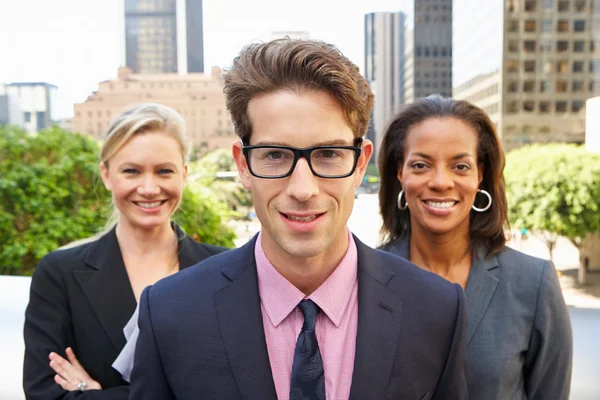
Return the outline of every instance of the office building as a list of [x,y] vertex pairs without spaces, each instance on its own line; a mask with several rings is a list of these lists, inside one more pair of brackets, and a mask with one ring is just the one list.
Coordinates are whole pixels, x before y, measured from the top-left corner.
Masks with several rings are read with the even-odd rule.
[[365,61],[364,76],[369,83],[374,94],[375,98],[370,127],[367,136],[375,144],[375,153],[372,160],[376,160],[383,133],[388,122],[404,102],[404,47],[405,43],[404,30],[406,15],[401,12],[378,12],[366,14],[364,19],[365,39]]
[[203,19],[202,12],[202,0],[124,0],[125,36],[125,64],[135,73],[145,74],[168,73],[198,73],[204,71]]
[[406,103],[410,103],[421,97],[425,97],[431,94],[440,94],[447,97],[452,95],[452,37],[453,17],[452,8],[453,0],[406,0],[401,3],[409,5],[402,8],[407,10],[406,29],[405,36],[404,99]]
[[185,119],[189,137],[194,151],[203,153],[218,148],[229,148],[236,138],[229,114],[226,108],[220,69],[214,66],[211,74],[191,73],[185,75],[173,74],[134,74],[128,67],[119,68],[117,79],[101,82],[97,90],[85,102],[74,105],[74,116],[71,122],[72,131],[89,134],[101,139],[110,121],[125,109],[137,103],[150,102],[159,103],[171,107],[180,113]]
[[[5,94],[7,97],[6,101],[10,110],[9,113],[13,115],[12,119],[17,123],[22,121],[22,125],[28,132],[36,132],[51,127],[55,119],[55,102],[57,87],[51,84],[44,82],[14,82],[5,85]],[[14,114],[19,108],[22,113],[22,119],[14,116]]]
[[506,150],[532,143],[564,142],[583,143],[585,138],[586,99],[600,94],[600,2],[591,0],[505,0],[501,2],[473,2],[466,0],[455,0],[454,71],[454,97],[471,101],[485,110],[496,125]]

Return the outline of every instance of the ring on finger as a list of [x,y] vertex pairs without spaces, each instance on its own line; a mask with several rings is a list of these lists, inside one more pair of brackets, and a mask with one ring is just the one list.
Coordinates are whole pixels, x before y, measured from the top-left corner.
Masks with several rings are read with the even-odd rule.
[[87,383],[84,381],[80,381],[76,388],[80,391],[82,392],[86,390]]

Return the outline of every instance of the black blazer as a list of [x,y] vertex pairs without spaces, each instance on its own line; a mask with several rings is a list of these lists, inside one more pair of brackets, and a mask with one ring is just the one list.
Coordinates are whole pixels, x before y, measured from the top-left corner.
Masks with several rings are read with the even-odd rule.
[[[230,400],[244,399],[277,400],[263,327],[254,251],[255,239],[242,247],[213,257],[193,267],[167,278],[144,290],[140,301],[139,320],[140,334],[137,343],[131,380],[130,398],[134,400],[192,400],[207,399]],[[358,252],[358,326],[356,351],[350,398],[358,400],[402,399],[407,400],[461,400],[467,398],[465,371],[466,300],[461,288],[394,255],[369,248],[354,237]]]
[[[24,391],[27,399],[128,399],[129,386],[111,366],[126,343],[123,329],[135,310],[137,303],[124,264],[114,228],[96,241],[73,248],[55,251],[42,258],[32,277],[29,303],[26,310],[24,330],[25,349],[23,379]],[[55,373],[49,365],[49,353],[55,352],[66,358],[65,351],[66,347],[72,347],[80,362],[90,376],[101,384],[104,390],[100,391],[94,390],[83,392],[63,390],[53,379]],[[179,243],[179,260],[180,270],[227,249],[196,242],[177,227],[178,237],[183,237]]]

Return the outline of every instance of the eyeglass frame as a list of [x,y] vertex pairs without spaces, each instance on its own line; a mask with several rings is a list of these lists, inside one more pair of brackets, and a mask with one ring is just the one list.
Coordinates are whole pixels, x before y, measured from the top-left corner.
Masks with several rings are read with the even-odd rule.
[[[305,159],[313,175],[320,178],[329,179],[342,179],[350,176],[355,172],[358,161],[362,152],[362,148],[363,138],[355,138],[355,146],[320,146],[304,148],[298,148],[280,145],[248,145],[248,138],[241,139],[242,147],[242,151],[246,160],[249,172],[255,177],[263,179],[280,179],[290,176],[294,171],[298,161],[301,157]],[[249,156],[251,149],[267,148],[288,150],[292,151],[294,155],[294,159],[289,171],[285,174],[273,176],[266,176],[255,173],[252,168]],[[353,165],[349,173],[337,176],[324,176],[316,172],[313,168],[310,158],[313,151],[322,149],[340,149],[353,150],[355,154]]]

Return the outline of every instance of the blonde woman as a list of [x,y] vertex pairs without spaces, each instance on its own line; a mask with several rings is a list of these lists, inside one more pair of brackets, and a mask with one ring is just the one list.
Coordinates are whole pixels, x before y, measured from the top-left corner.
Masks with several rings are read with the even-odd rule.
[[25,349],[23,385],[27,399],[128,399],[128,383],[110,366],[126,343],[123,328],[133,314],[143,288],[226,249],[197,243],[170,220],[181,200],[187,176],[186,156],[188,152],[184,120],[171,108],[156,104],[142,104],[125,111],[109,126],[101,152],[100,172],[104,185],[112,194],[116,215],[116,225],[98,239],[82,245],[50,253],[39,262],[32,279],[30,301],[27,308],[24,331]]

